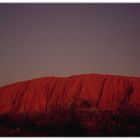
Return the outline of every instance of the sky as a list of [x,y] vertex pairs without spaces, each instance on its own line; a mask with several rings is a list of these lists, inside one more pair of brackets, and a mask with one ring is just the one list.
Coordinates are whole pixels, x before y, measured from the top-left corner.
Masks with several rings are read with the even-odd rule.
[[40,77],[53,76],[69,76],[78,74],[95,73],[107,74],[122,75],[135,76],[140,77],[140,4],[67,4],[1,4],[0,5],[0,86],[16,82]]

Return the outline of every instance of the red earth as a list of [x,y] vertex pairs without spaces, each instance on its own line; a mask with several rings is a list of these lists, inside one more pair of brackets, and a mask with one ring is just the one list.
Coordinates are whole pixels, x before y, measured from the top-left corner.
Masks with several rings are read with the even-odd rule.
[[[17,113],[26,113],[30,114],[41,113],[46,113],[53,112],[54,108],[59,108],[63,113],[66,110],[73,110],[74,112],[78,112],[82,111],[82,116],[84,112],[88,112],[101,111],[101,112],[108,111],[115,113],[119,112],[119,109],[124,107],[129,106],[133,107],[138,113],[140,110],[140,78],[138,77],[116,76],[112,75],[94,74],[84,74],[82,75],[78,75],[67,77],[48,77],[35,79],[21,82],[2,87],[0,89],[0,114],[2,115],[10,112]],[[87,121],[81,121],[81,124],[88,126],[90,129],[88,134],[91,135],[92,132],[91,129],[96,130],[89,126],[91,122]],[[96,134],[100,136],[100,133]]]

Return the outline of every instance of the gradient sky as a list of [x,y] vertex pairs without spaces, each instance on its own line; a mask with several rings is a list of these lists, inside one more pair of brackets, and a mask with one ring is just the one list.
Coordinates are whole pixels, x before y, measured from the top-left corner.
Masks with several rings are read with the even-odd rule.
[[121,75],[140,76],[140,4],[0,4],[0,86],[15,82],[34,78],[54,75],[55,76],[67,76],[75,74],[88,73],[104,73]]

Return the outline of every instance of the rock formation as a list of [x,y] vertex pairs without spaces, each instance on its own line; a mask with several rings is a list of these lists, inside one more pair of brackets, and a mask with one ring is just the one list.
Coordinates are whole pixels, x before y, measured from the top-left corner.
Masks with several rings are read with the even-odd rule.
[[62,109],[69,109],[73,105],[76,110],[80,109],[81,107],[87,109],[92,109],[117,111],[118,108],[125,105],[131,105],[140,111],[140,78],[132,77],[115,76],[111,75],[91,74],[84,74],[82,75],[77,75],[69,77],[62,78],[56,77],[52,77],[40,78],[21,82],[2,87],[0,89],[0,113],[2,114],[7,112],[26,113],[32,113],[49,112],[54,106],[58,107]]

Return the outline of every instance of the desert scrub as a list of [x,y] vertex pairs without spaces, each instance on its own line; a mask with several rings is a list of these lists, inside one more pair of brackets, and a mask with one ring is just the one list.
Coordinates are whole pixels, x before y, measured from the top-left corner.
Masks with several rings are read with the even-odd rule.
[[[38,133],[38,135],[43,136],[140,136],[140,112],[133,107],[131,106],[124,106],[120,108],[117,109],[119,110],[115,113],[112,111],[101,111],[97,110],[95,106],[90,103],[86,101],[87,102],[82,103],[78,105],[75,105],[68,109],[66,108],[62,108],[58,106],[53,106],[51,111],[50,112],[38,113],[31,114],[23,113],[15,113],[11,112],[0,116],[0,126],[4,126],[19,131],[17,130],[28,131],[34,133]],[[74,110],[73,112],[72,110],[73,107],[77,107]]]

